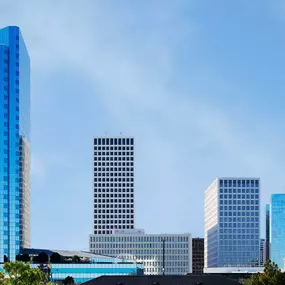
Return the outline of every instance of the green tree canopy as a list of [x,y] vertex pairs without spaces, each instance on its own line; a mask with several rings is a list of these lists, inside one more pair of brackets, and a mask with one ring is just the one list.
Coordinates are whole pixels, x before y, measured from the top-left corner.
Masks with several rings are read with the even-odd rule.
[[3,268],[4,270],[6,275],[8,275],[8,278],[4,278],[4,274],[0,273],[0,284],[7,285],[46,285],[51,283],[48,283],[48,276],[38,268],[31,268],[29,263],[25,263],[21,261],[17,261],[15,262],[8,262],[4,264]]
[[40,252],[42,253],[39,253],[37,257],[35,259],[36,262],[41,263],[48,263],[48,255],[44,252]]
[[72,259],[73,262],[78,263],[80,262],[80,257],[76,255],[74,255]]
[[4,273],[0,272],[0,284],[5,284],[4,281],[4,277],[5,277]]
[[50,260],[50,262],[53,263],[61,263],[61,256],[56,252],[55,252],[51,255]]
[[30,262],[30,256],[27,254],[18,254],[16,257],[16,259],[17,261]]
[[248,284],[251,285],[285,285],[285,273],[282,273],[278,268],[277,264],[274,263],[269,260],[265,265],[264,269],[264,273],[253,274],[251,279],[249,280]]

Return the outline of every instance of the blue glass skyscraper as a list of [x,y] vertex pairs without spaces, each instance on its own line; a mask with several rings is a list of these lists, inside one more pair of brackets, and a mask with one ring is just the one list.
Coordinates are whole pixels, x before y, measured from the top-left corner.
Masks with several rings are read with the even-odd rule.
[[30,167],[30,64],[30,60],[20,29],[13,26],[0,29],[0,263],[6,259],[14,261],[21,247],[28,247],[30,243],[30,224],[29,211],[30,189],[29,171]]
[[267,262],[270,258],[270,204],[266,204],[266,260]]
[[271,213],[270,217],[271,225],[270,229],[271,233],[270,236],[271,244],[271,248],[270,252],[271,260],[277,264],[280,269],[284,269],[284,263],[283,259],[285,258],[285,194],[273,194],[271,197]]

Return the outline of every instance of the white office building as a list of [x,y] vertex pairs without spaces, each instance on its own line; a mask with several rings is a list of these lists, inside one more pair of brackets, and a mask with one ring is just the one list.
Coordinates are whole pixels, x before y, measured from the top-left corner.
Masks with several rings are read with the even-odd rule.
[[192,238],[190,234],[155,234],[125,233],[118,233],[114,235],[90,235],[89,240],[89,252],[117,257],[124,257],[129,260],[133,260],[136,262],[143,262],[144,266],[144,273],[148,275],[156,275],[163,274],[163,267],[165,275],[183,275],[188,273],[192,273]]
[[205,206],[204,210],[205,214],[204,235],[205,240],[204,247],[204,268],[227,267],[257,267],[260,263],[260,214],[259,210],[260,198],[260,182],[258,178],[217,178],[208,188],[205,192]]
[[104,254],[115,257],[124,257],[127,259],[132,259],[136,262],[143,262],[146,274],[184,274],[192,272],[192,239],[190,234],[145,234],[144,230],[135,228],[134,175],[134,138],[126,137],[95,137],[94,142],[94,218],[93,233],[89,239],[89,248],[91,253]]
[[111,234],[113,229],[134,229],[135,223],[134,196],[134,138],[120,137],[96,137],[94,140],[94,196],[94,223],[93,234]]

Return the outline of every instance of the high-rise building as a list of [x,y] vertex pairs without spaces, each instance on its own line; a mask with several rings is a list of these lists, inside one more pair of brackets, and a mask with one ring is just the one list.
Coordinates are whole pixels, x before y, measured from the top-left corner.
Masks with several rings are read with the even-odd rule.
[[265,262],[267,262],[270,258],[270,204],[266,204],[266,258]]
[[30,191],[29,168],[30,170],[30,66],[30,59],[19,27],[10,26],[0,30],[0,116],[1,120],[0,131],[0,165],[1,163],[0,175],[0,262],[3,262],[5,255],[7,260],[14,260],[21,247],[28,247],[30,244],[30,220],[29,213]]
[[260,196],[260,183],[258,178],[217,178],[208,188],[205,192],[205,241],[204,264],[205,268],[218,267],[257,267],[260,262],[260,216],[259,212]]
[[89,248],[91,252],[129,259],[131,259],[135,262],[143,262],[146,274],[184,274],[192,272],[192,239],[190,234],[145,234],[143,229],[135,229],[135,212],[134,189],[134,138],[126,137],[95,137],[94,143],[94,232],[89,238]]
[[134,186],[134,138],[126,137],[96,137],[94,140],[94,223],[93,234],[112,234],[112,231],[118,229],[134,229],[135,223]]
[[267,260],[266,259],[266,239],[260,239],[260,266],[263,267],[264,267],[265,264]]
[[204,238],[192,238],[192,273],[203,273],[204,265]]
[[270,252],[271,260],[277,264],[280,269],[284,269],[285,246],[285,203],[285,194],[272,194],[271,199],[271,207],[270,220],[271,218],[270,229],[271,232],[270,237],[271,247]]

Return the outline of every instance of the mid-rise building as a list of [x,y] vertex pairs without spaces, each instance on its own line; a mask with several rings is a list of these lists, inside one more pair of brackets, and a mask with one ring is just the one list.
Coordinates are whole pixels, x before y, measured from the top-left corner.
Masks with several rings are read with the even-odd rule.
[[135,223],[134,194],[134,138],[126,137],[96,137],[94,140],[94,225],[93,234],[111,234],[113,229],[134,229]]
[[30,60],[20,29],[14,26],[10,26],[0,30],[0,116],[1,120],[0,131],[0,165],[1,163],[0,175],[0,262],[4,262],[4,259],[14,261],[21,248],[30,246],[30,182],[29,176],[30,168]]
[[266,259],[266,239],[260,239],[260,265],[262,268],[265,264],[267,260]]
[[284,244],[285,238],[285,194],[272,194],[271,199],[271,210],[270,217],[271,221],[270,225],[271,237],[270,242],[271,240],[271,251],[270,249],[271,260],[277,264],[280,269],[283,269],[284,263],[283,259],[285,258],[285,242]]
[[204,238],[192,238],[192,273],[203,273],[204,265]]
[[124,257],[129,260],[133,260],[144,264],[144,272],[148,275],[159,275],[164,273],[167,275],[181,275],[192,272],[192,239],[190,234],[181,234],[177,235],[173,234],[163,234],[159,235],[155,234],[118,234],[114,235],[90,235],[89,240],[89,251],[93,253],[112,256],[122,258]]
[[204,254],[205,268],[218,267],[255,267],[259,266],[260,260],[260,216],[259,212],[260,196],[260,182],[258,178],[217,178],[208,188],[205,192],[205,250]]
[[266,261],[264,262],[267,262],[270,258],[270,204],[266,204]]

